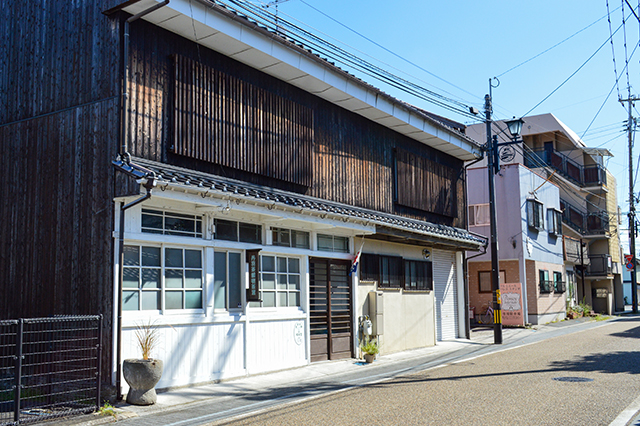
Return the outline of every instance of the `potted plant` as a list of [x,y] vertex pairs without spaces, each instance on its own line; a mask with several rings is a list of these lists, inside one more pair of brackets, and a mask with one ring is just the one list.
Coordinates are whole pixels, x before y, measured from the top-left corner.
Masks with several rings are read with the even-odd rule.
[[157,347],[159,340],[159,331],[155,325],[150,322],[138,325],[136,331],[136,339],[142,353],[142,359],[126,359],[123,363],[123,372],[124,378],[130,387],[127,396],[126,401],[131,404],[136,405],[151,405],[156,402],[157,396],[154,388],[161,377],[163,369],[163,364],[162,360],[151,358],[151,352]]
[[365,361],[368,363],[372,363],[374,361],[375,357],[379,352],[379,348],[377,342],[368,338],[367,338],[364,343],[361,347],[361,349],[364,354]]

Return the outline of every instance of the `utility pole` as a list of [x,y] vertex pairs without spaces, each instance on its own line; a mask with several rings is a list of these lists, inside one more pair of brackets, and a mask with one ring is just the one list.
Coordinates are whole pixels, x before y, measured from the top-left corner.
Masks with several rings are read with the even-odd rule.
[[[496,208],[495,185],[495,177],[494,164],[497,139],[494,141],[491,128],[492,124],[491,114],[492,110],[491,95],[487,94],[485,97],[485,117],[487,141],[485,150],[487,155],[488,164],[487,164],[489,188],[490,220],[491,242],[491,265],[492,269],[491,276],[491,285],[493,298],[494,320],[494,344],[502,344],[503,341],[502,336],[501,303],[499,285],[499,266],[498,253]],[[491,88],[491,79],[490,81],[490,90]]]
[[629,165],[629,211],[628,215],[629,223],[630,254],[632,257],[631,283],[632,295],[632,313],[638,313],[637,275],[635,240],[635,200],[633,180],[634,180],[633,169],[633,122],[632,109],[634,101],[640,100],[638,97],[632,97],[629,92],[629,97],[626,99],[619,99],[621,103],[628,102],[628,119],[627,123],[628,137]]

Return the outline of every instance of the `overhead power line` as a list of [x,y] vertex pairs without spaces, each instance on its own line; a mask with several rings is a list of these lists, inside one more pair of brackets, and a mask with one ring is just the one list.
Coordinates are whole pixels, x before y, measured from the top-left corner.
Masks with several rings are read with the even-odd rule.
[[459,101],[447,97],[409,81],[364,60],[347,51],[280,17],[276,18],[272,13],[255,4],[236,0],[214,0],[214,2],[237,14],[266,27],[269,30],[291,42],[295,43],[321,57],[325,57],[328,62],[332,61],[357,71],[413,96],[475,121],[481,121],[478,117],[470,112],[470,106]]

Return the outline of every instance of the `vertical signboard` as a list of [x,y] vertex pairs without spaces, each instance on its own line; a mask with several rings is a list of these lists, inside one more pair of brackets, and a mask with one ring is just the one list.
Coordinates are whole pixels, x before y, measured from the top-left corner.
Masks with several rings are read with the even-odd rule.
[[259,254],[260,250],[246,250],[246,259],[249,266],[249,275],[247,293],[247,302],[257,301],[261,301],[259,293],[259,281],[260,277],[259,273],[260,269],[260,258]]
[[522,302],[522,287],[521,283],[501,283],[500,285],[502,317],[502,324],[512,326],[524,326],[524,318]]

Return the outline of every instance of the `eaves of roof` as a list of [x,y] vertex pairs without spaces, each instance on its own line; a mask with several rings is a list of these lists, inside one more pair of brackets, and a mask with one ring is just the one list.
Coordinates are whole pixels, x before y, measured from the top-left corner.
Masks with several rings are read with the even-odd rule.
[[[225,54],[237,60],[345,108],[391,129],[463,160],[474,160],[481,149],[479,143],[465,134],[450,120],[438,120],[437,116],[396,98],[345,71],[326,58],[321,57],[306,46],[283,36],[248,17],[211,0],[197,0],[186,7],[176,0],[168,6],[141,18]],[[130,13],[137,13],[156,3],[160,0],[130,0],[104,12],[108,16],[122,9]],[[288,80],[276,70],[281,66],[300,71],[301,75]],[[232,35],[217,44],[207,44],[207,40],[212,40],[225,31]],[[219,30],[209,27],[212,15],[220,16]],[[208,33],[194,37],[196,24],[201,28],[207,28]],[[318,87],[314,89],[307,86],[311,80]],[[204,9],[194,12],[197,4]],[[259,66],[249,58],[261,62]],[[239,46],[235,51],[231,45]],[[316,63],[315,68],[308,64]]]
[[[400,216],[356,207],[262,186],[140,158],[133,158],[130,164],[138,166],[142,170],[147,170],[154,176],[159,187],[170,186],[223,198],[252,201],[256,204],[266,207],[276,206],[293,211],[359,223],[397,230],[407,234],[414,234],[417,240],[429,241],[437,245],[469,250],[478,250],[487,244],[486,240],[463,229],[407,218]],[[125,171],[127,164],[119,160],[112,163],[118,170]]]

